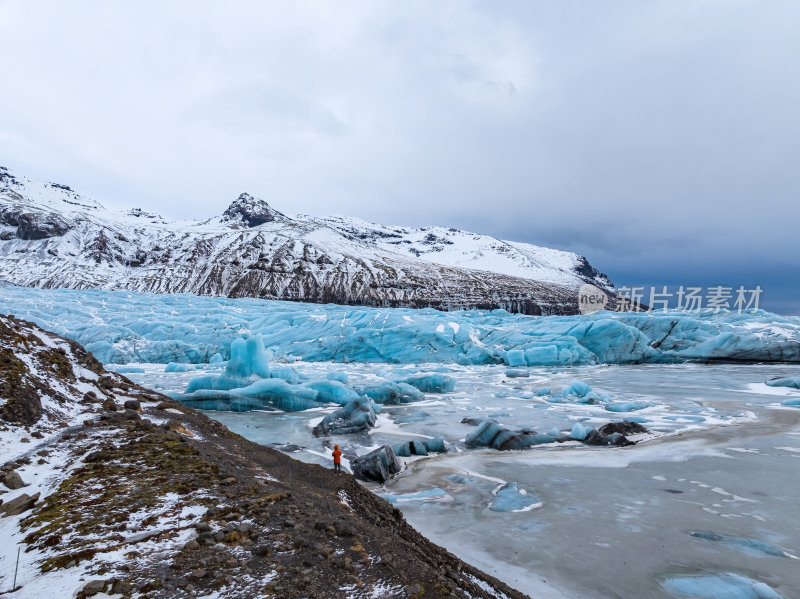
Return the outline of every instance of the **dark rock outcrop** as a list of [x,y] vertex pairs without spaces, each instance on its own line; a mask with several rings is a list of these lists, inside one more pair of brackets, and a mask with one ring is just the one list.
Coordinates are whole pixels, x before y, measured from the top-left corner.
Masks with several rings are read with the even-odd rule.
[[385,445],[367,454],[354,458],[350,463],[354,476],[362,480],[382,483],[387,481],[393,476],[401,471],[402,466],[390,446]]
[[333,434],[348,434],[365,431],[374,426],[377,419],[377,415],[373,406],[372,401],[369,397],[362,396],[325,417],[313,430],[314,436],[325,436]]

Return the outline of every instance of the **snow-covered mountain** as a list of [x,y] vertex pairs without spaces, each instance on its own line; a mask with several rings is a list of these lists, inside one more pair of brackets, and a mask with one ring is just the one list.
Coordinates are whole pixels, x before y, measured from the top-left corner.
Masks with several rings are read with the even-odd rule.
[[60,184],[36,182],[0,167],[0,278],[18,285],[48,288],[96,288],[275,299],[374,306],[452,309],[469,308],[500,308],[528,314],[561,314],[577,312],[577,288],[586,281],[609,290],[611,283],[579,254],[499,239],[450,228],[383,226],[345,217],[287,216],[261,200],[243,193],[220,216],[204,221],[169,221],[139,208],[116,213]]

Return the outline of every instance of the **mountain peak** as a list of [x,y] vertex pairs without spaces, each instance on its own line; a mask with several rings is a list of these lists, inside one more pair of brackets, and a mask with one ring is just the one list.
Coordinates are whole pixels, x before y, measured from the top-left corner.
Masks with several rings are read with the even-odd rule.
[[223,214],[223,221],[234,222],[239,222],[251,228],[256,227],[265,223],[277,221],[285,221],[289,220],[285,215],[274,209],[265,201],[254,197],[247,193],[241,193],[237,199],[230,204]]

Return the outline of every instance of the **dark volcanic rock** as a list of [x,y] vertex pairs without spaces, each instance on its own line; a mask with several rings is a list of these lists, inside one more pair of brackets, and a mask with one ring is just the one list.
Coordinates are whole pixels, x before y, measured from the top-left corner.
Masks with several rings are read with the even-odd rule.
[[40,497],[40,493],[36,493],[32,497],[24,493],[19,496],[1,505],[0,506],[0,512],[3,512],[4,516],[12,516],[20,514],[32,508],[36,503]]
[[2,480],[3,484],[8,488],[14,490],[21,488],[25,486],[25,484],[20,476],[17,472],[13,471],[5,475]]
[[622,447],[635,444],[625,436],[619,433],[611,433],[609,436],[604,434],[595,429],[591,429],[583,441],[586,445],[595,446],[615,446]]
[[248,227],[252,228],[269,222],[289,220],[286,216],[270,207],[268,203],[260,199],[253,197],[246,193],[243,193],[229,206],[223,214],[223,219],[230,221],[240,221]]
[[55,214],[45,214],[23,213],[16,216],[16,221],[18,222],[17,237],[24,240],[37,240],[62,236],[69,231],[69,225],[64,219]]
[[647,433],[650,431],[639,423],[626,421],[624,422],[616,422],[605,424],[597,430],[604,435],[610,435],[614,433],[618,433],[622,435],[627,435]]
[[401,471],[402,466],[390,446],[385,445],[367,454],[354,458],[350,464],[355,476],[363,480],[372,481],[382,483]]

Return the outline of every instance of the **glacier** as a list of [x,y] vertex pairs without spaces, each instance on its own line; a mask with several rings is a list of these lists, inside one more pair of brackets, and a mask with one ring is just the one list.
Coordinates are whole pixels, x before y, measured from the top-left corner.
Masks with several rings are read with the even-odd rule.
[[308,361],[413,363],[502,364],[515,367],[677,363],[698,361],[779,362],[800,362],[800,317],[781,316],[759,310],[750,313],[720,312],[672,312],[614,313],[602,311],[587,315],[539,317],[511,314],[503,310],[442,312],[432,309],[397,309],[308,304],[246,298],[235,299],[177,294],[158,294],[101,290],[41,290],[0,284],[0,312],[16,315],[85,345],[102,363],[207,363],[232,358],[236,339],[261,336],[265,346],[283,361],[303,360]]

